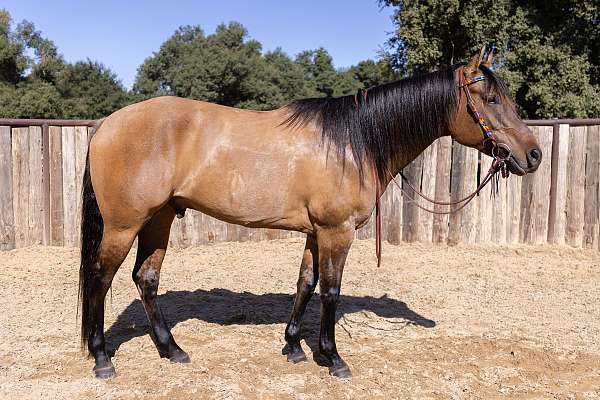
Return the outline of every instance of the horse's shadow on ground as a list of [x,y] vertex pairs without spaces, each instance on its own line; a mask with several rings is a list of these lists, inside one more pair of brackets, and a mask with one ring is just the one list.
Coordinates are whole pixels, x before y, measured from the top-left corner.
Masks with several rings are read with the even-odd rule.
[[[245,292],[239,293],[224,289],[213,289],[208,291],[199,289],[195,291],[169,291],[158,297],[158,303],[171,329],[178,323],[192,319],[223,325],[243,324],[248,325],[279,324],[288,322],[293,303],[293,295],[278,293],[256,294]],[[402,318],[405,324],[431,328],[435,326],[435,322],[420,315],[412,310],[403,302],[389,297],[351,296],[341,295],[336,317],[336,322],[346,314],[364,311],[369,311],[382,318]],[[149,334],[150,328],[141,301],[137,299],[128,305],[106,332],[107,348],[112,355],[123,344],[134,338]],[[309,303],[303,321],[303,338],[314,353],[318,349],[319,321],[319,297],[317,293]]]

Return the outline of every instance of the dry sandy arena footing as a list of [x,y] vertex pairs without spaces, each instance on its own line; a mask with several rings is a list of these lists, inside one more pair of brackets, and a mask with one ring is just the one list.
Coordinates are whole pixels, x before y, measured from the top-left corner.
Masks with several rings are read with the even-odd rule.
[[313,298],[305,319],[303,345],[310,361],[293,366],[281,353],[284,344],[283,331],[290,311],[304,241],[293,239],[266,242],[229,243],[169,251],[163,267],[159,300],[179,344],[191,355],[191,364],[179,365],[160,359],[148,334],[148,324],[130,276],[133,260],[131,255],[118,273],[107,303],[107,343],[113,351],[117,377],[107,382],[93,379],[92,362],[80,354],[76,312],[78,253],[75,249],[36,247],[0,252],[0,397],[10,399],[239,399],[330,399],[495,399],[600,399],[600,252],[559,247],[491,246],[448,247],[417,244],[384,245],[382,268],[376,269],[373,240],[355,241],[346,266],[337,329],[338,347],[355,374],[349,382],[334,379],[311,359],[311,350],[316,347],[318,331],[318,295]]

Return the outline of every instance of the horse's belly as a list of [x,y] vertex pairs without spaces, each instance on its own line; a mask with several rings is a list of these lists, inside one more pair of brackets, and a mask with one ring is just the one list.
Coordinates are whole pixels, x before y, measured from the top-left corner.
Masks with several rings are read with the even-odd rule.
[[310,221],[297,193],[290,189],[294,178],[294,169],[291,165],[279,163],[267,154],[248,151],[238,154],[237,160],[222,160],[217,163],[207,162],[181,192],[176,192],[176,197],[184,199],[185,206],[198,210],[221,220],[250,227],[269,227],[305,231],[310,228]]

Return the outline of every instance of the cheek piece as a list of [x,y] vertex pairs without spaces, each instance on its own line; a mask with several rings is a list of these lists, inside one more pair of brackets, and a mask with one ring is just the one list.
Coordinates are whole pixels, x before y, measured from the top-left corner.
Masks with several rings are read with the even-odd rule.
[[486,75],[478,75],[471,78],[467,76],[467,72],[463,69],[459,75],[459,88],[462,89],[465,94],[468,109],[480,127],[483,133],[483,140],[482,142],[484,147],[491,143],[491,153],[494,160],[494,164],[497,164],[499,170],[504,178],[508,177],[509,172],[506,167],[506,161],[512,156],[512,151],[508,145],[501,143],[497,143],[494,137],[494,131],[491,129],[484,116],[478,111],[471,93],[468,87],[473,84],[487,79]]

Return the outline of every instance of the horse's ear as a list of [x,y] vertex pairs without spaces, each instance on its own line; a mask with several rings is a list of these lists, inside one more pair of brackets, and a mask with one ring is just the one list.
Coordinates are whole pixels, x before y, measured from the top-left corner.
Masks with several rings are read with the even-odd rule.
[[483,60],[486,48],[486,46],[483,46],[479,52],[473,56],[465,68],[466,71],[471,74],[475,74]]
[[488,51],[483,60],[482,63],[485,67],[491,68],[492,67],[493,59],[496,49],[495,46],[492,46]]

